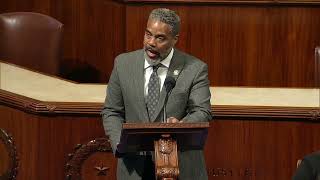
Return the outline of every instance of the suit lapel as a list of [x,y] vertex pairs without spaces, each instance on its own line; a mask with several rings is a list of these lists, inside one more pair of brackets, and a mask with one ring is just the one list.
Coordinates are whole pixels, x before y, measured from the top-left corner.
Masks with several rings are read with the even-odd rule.
[[143,50],[141,50],[136,57],[135,62],[136,62],[134,68],[137,69],[133,72],[137,73],[131,76],[136,78],[133,78],[135,83],[133,83],[133,90],[137,90],[136,91],[138,102],[136,102],[136,105],[140,107],[136,109],[141,109],[142,117],[143,117],[142,121],[148,121],[149,119],[145,102],[144,91],[144,61]]
[[[185,62],[182,55],[181,54],[177,49],[174,49],[174,53],[167,73],[167,77],[170,76],[172,76],[176,81],[181,71],[182,70],[185,63]],[[160,95],[159,104],[158,102],[157,108],[155,113],[156,115],[150,119],[153,122],[156,120],[160,113],[164,104],[166,94],[166,90],[164,86],[163,84],[163,86]],[[162,118],[161,116],[160,119]]]

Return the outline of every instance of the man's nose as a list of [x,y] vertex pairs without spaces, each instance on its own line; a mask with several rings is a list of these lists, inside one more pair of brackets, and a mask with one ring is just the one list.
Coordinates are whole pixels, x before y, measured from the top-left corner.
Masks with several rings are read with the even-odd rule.
[[154,39],[153,37],[149,39],[148,44],[150,46],[155,47],[156,46],[155,37]]

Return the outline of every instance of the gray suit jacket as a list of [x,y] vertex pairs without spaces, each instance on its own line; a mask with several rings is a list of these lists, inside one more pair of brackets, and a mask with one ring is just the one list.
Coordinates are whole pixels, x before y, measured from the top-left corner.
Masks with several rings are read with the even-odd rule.
[[292,178],[292,180],[320,180],[320,152],[318,151],[319,152],[315,152],[304,157],[304,158],[299,166],[296,171]]
[[[104,128],[111,141],[111,145],[115,154],[117,144],[120,139],[122,123],[129,122],[138,122],[145,123],[160,122],[162,117],[162,109],[166,93],[164,88],[162,88],[158,107],[156,112],[157,116],[149,120],[144,94],[144,62],[143,49],[119,55],[115,60],[114,67],[108,85],[106,98],[104,108],[102,112]],[[193,122],[208,121],[212,119],[210,108],[210,96],[208,74],[208,69],[206,64],[196,58],[179,51],[175,49],[171,63],[169,67],[167,76],[173,76],[176,80],[176,85],[169,96],[167,104],[167,117],[174,117],[181,119],[185,122]],[[180,174],[179,178],[182,180],[201,179],[207,179],[203,152],[198,150],[179,152],[179,162]],[[118,171],[117,173],[118,179],[141,179],[140,176],[143,170],[143,161],[136,156],[128,155],[118,159]]]

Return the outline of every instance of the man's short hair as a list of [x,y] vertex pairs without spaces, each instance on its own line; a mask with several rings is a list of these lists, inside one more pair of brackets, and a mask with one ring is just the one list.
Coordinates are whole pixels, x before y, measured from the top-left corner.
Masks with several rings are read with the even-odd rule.
[[169,25],[171,28],[171,32],[173,36],[175,36],[179,34],[180,28],[180,17],[173,11],[169,9],[163,8],[157,8],[152,11],[149,16],[149,19],[158,20],[161,22],[162,22]]

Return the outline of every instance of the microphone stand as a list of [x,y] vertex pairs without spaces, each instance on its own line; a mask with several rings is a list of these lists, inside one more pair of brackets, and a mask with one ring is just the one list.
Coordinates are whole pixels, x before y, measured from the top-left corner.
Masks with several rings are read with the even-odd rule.
[[166,104],[167,106],[168,97],[171,93],[172,89],[175,87],[176,83],[175,79],[173,77],[169,76],[170,77],[167,77],[164,83],[164,87],[166,88],[166,93],[167,91],[163,107],[163,123],[167,123]]
[[167,117],[166,110],[166,106],[168,99],[168,97],[171,92],[171,91],[166,94],[164,105],[163,108],[163,123],[167,123]]
[[163,123],[167,123],[166,110],[166,105],[164,105],[163,112]]

